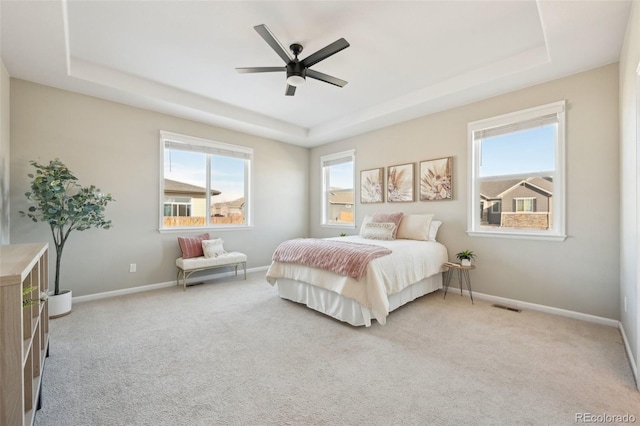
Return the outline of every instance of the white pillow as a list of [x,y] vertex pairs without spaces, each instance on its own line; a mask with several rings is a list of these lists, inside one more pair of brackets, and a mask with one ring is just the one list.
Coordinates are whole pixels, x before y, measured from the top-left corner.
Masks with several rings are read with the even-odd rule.
[[365,228],[366,224],[371,222],[372,220],[372,215],[365,215],[364,219],[363,219],[361,224],[360,231],[359,235],[364,238],[365,238],[364,233],[365,235]]
[[386,222],[379,223],[369,222],[364,227],[364,233],[363,237],[368,239],[385,240],[393,240],[393,232],[396,226],[394,223]]
[[404,215],[399,225],[396,238],[401,239],[407,239],[425,241],[429,240],[429,236],[430,226],[432,222],[433,214],[423,214],[421,215],[412,214],[408,215]]
[[432,220],[430,225],[429,234],[429,240],[432,241],[436,241],[436,239],[437,233],[439,228],[442,223],[441,221],[433,220]]
[[223,241],[220,237],[216,239],[202,240],[202,245],[205,258],[214,258],[220,255],[225,253],[223,246]]

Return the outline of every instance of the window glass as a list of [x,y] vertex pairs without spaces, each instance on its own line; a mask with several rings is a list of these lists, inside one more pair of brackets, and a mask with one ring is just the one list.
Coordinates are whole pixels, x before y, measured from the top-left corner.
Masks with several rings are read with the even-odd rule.
[[469,124],[470,162],[470,206],[480,206],[480,213],[469,212],[468,234],[486,236],[548,237],[561,240],[565,238],[564,231],[564,101],[554,103]]
[[322,221],[322,225],[354,226],[354,213],[355,209],[354,202],[354,197],[355,155],[354,150],[325,156],[321,157],[322,172],[323,176],[322,183],[323,204]]
[[555,136],[557,129],[557,124],[549,124],[544,126],[493,137],[483,139],[481,143],[480,176],[496,176],[547,171],[555,169]]
[[215,224],[243,224],[245,220],[245,162],[243,159],[213,155],[211,156],[211,187],[217,194],[212,191],[212,222]]
[[252,149],[161,131],[161,146],[163,166],[161,180],[161,199],[162,203],[160,229],[171,229],[245,226],[249,225],[248,215],[249,181],[252,153]]

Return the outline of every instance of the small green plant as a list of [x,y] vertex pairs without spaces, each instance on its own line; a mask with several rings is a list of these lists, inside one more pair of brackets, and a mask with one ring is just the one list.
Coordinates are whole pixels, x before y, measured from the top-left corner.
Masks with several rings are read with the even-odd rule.
[[475,259],[476,255],[470,250],[464,250],[456,254],[457,259],[461,261],[463,260],[467,260],[471,261],[471,260]]
[[[36,304],[39,303],[39,299],[33,299],[29,297],[30,298],[27,298],[23,299],[22,304],[23,308],[31,306]],[[31,287],[26,287],[22,289],[22,295],[24,296],[28,295],[38,287],[35,286],[29,286]]]
[[344,237],[348,234],[345,233],[340,233],[340,237]]

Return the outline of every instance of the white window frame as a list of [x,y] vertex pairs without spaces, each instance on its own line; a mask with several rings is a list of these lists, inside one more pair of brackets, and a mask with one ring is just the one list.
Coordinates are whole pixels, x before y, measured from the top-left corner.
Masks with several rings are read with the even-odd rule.
[[[251,216],[251,181],[253,162],[253,152],[252,148],[215,141],[166,131],[160,131],[159,203],[159,231],[164,232],[192,230],[206,230],[215,229],[216,231],[246,229],[252,228]],[[231,224],[217,225],[209,223],[209,215],[205,216],[207,225],[203,226],[183,227],[164,227],[164,173],[165,151],[167,144],[181,147],[198,152],[236,157],[245,159],[248,163],[245,167],[244,185],[245,203],[245,224]],[[211,167],[209,159],[206,165],[207,172],[206,187],[206,194],[210,193],[211,180],[209,175]],[[206,207],[210,210],[209,200]]]
[[[321,187],[321,227],[342,228],[354,229],[356,227],[355,222],[356,213],[355,196],[356,175],[355,150],[349,150],[325,155],[320,157]],[[344,162],[353,162],[353,174],[352,178],[353,186],[353,192],[354,202],[352,206],[354,219],[353,223],[329,223],[329,208],[328,195],[329,191],[327,187],[327,183],[329,179],[329,175],[327,166],[338,161],[348,159]]]
[[[467,221],[467,234],[471,236],[535,239],[562,241],[566,240],[566,192],[565,169],[565,122],[566,100],[548,104],[469,123],[468,128],[468,183],[469,205]],[[553,200],[552,227],[547,230],[490,228],[481,226],[478,208],[480,199],[480,179],[481,139],[479,135],[484,131],[505,126],[510,126],[517,130],[519,124],[542,118],[553,114],[557,115],[557,125],[555,151],[555,169],[538,173],[528,173],[528,176],[551,176],[553,180]],[[520,177],[520,175],[503,175],[498,179],[506,179]]]

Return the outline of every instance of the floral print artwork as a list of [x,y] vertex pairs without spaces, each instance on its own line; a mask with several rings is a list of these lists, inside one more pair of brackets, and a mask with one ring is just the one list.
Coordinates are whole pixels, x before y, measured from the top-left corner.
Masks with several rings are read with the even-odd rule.
[[367,170],[361,171],[361,185],[360,194],[362,203],[374,203],[383,202],[383,168],[379,168],[377,169]]
[[420,200],[423,201],[452,199],[452,157],[448,157],[439,159],[420,162]]
[[413,182],[414,168],[414,163],[388,167],[387,188],[387,200],[390,202],[409,202],[414,201],[414,186]]

